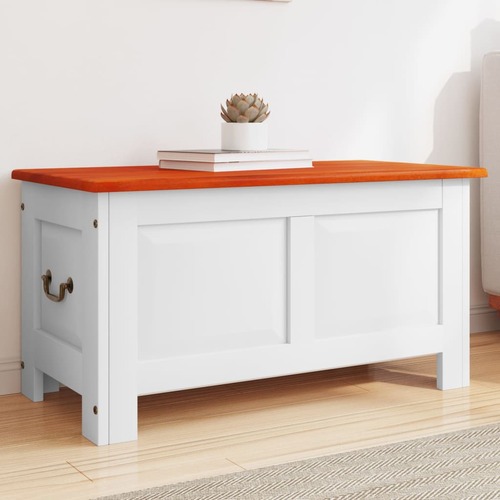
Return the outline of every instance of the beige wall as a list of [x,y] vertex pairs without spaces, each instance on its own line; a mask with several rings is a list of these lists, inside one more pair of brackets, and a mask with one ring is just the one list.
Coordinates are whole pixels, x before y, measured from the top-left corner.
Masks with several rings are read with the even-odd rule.
[[[89,165],[152,164],[158,148],[218,147],[219,141],[219,104],[234,91],[260,92],[271,104],[270,130],[272,147],[310,147],[315,159],[359,158],[472,165],[478,164],[478,99],[480,62],[483,52],[500,48],[500,7],[497,0],[293,0],[289,3],[235,0],[0,0],[0,208],[2,215],[0,219],[0,393],[19,390],[20,330],[19,185],[8,178],[13,168]],[[473,188],[471,301],[473,315],[483,329],[488,310],[480,282],[477,186]]]

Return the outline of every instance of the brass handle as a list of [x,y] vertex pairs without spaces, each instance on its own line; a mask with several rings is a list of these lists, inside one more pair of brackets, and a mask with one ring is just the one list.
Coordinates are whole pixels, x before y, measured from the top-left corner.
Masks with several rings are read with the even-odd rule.
[[45,275],[42,275],[41,278],[43,282],[43,288],[44,292],[48,299],[54,302],[60,302],[64,300],[65,296],[66,290],[71,294],[73,290],[73,281],[71,277],[67,279],[66,283],[60,283],[59,288],[59,295],[55,295],[50,292],[50,286],[52,279],[52,275],[50,270],[47,270]]

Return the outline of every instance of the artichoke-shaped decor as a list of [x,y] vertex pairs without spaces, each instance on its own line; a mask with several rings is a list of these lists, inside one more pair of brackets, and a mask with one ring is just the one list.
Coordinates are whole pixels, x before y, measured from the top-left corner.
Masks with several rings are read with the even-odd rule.
[[221,104],[221,116],[227,123],[260,123],[267,119],[270,113],[268,107],[258,95],[254,93],[255,94],[235,94],[231,96],[231,99],[226,100],[226,109]]

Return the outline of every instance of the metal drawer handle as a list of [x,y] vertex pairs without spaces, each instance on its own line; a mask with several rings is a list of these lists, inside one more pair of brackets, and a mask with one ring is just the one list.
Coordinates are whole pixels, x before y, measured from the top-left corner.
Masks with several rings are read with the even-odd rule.
[[65,296],[66,290],[71,294],[73,290],[73,281],[71,277],[67,279],[66,283],[60,283],[59,288],[59,296],[50,293],[50,286],[52,279],[52,275],[50,270],[47,270],[45,274],[41,276],[43,283],[43,288],[44,292],[48,299],[55,302],[60,302],[64,300]]

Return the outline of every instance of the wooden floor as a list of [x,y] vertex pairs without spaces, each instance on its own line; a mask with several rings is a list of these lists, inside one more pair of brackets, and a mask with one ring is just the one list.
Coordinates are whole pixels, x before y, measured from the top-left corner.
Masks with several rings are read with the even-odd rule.
[[473,335],[471,355],[472,379],[470,388],[442,391],[435,390],[435,358],[430,357],[345,369],[144,397],[139,399],[139,441],[102,447],[95,446],[80,436],[80,397],[67,389],[48,395],[43,403],[33,403],[21,395],[0,396],[0,499],[84,499],[263,466],[424,436],[500,421],[500,332]]

